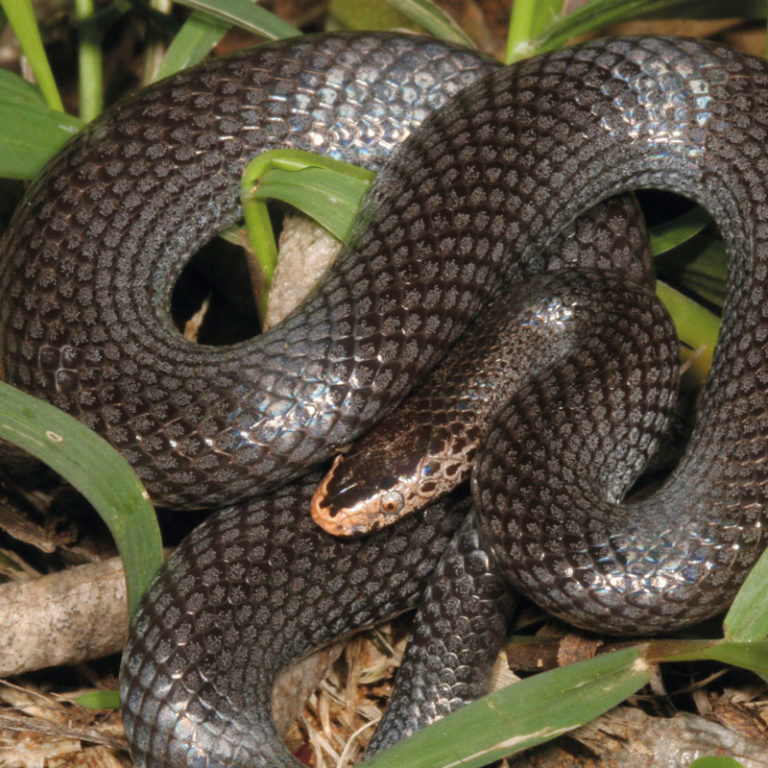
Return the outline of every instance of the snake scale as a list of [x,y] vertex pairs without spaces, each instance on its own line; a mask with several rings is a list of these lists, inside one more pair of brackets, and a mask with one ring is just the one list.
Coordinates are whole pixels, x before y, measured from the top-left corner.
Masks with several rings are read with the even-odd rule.
[[[277,667],[311,647],[405,609],[427,588],[406,681],[377,747],[445,713],[483,691],[491,651],[504,630],[508,579],[552,612],[578,625],[619,633],[666,631],[703,619],[724,607],[763,548],[766,493],[766,338],[768,68],[764,62],[715,44],[661,37],[606,40],[552,52],[506,70],[452,46],[399,35],[339,34],[275,43],[182,73],[117,106],[67,146],[29,191],[4,239],[0,280],[0,352],[6,380],[63,407],[106,436],[135,466],[156,502],[172,506],[225,506],[191,534],[159,573],[134,620],[122,670],[123,716],[135,759],[150,766],[294,765],[270,723],[269,692]],[[314,526],[306,513],[316,476],[250,502],[241,499],[278,487],[362,432],[371,421],[389,411],[503,283],[520,283],[529,276],[528,316],[558,332],[566,317],[592,314],[603,328],[520,389],[503,408],[478,452],[472,483],[473,512],[455,533],[468,501],[453,497],[361,541],[335,541]],[[190,254],[238,218],[237,180],[247,158],[257,151],[286,145],[314,149],[381,170],[343,255],[304,305],[264,338],[215,349],[185,343],[168,318],[169,292]],[[542,273],[544,249],[579,213],[607,197],[638,187],[663,188],[691,197],[709,209],[728,246],[729,284],[715,360],[689,447],[664,488],[643,502],[620,501],[659,435],[675,388],[676,361],[666,316],[645,289],[621,277],[588,269]]]

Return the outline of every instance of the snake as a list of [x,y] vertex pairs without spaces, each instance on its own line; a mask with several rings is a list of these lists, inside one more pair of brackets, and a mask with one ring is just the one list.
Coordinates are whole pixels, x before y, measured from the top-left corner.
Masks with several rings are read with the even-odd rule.
[[[135,615],[121,670],[122,712],[133,755],[141,766],[295,765],[276,736],[269,712],[269,692],[278,668],[312,647],[406,609],[424,594],[406,687],[377,743],[383,745],[478,696],[487,682],[488,653],[503,632],[509,583],[572,624],[614,634],[669,632],[722,611],[763,549],[766,492],[766,306],[768,71],[765,62],[714,43],[659,36],[608,39],[564,48],[504,69],[456,46],[397,34],[337,33],[274,43],[185,71],[117,105],[66,146],[30,188],[3,239],[0,278],[0,358],[6,380],[65,409],[105,436],[131,461],[157,504],[218,509],[171,555]],[[553,331],[580,306],[605,318],[602,329],[524,385],[498,411],[475,457],[470,502],[458,492],[360,541],[336,541],[306,515],[318,475],[297,479],[387,414],[504,285],[525,282],[532,292],[531,318],[554,318]],[[168,316],[169,293],[191,253],[239,218],[239,173],[253,152],[285,146],[313,149],[380,170],[344,251],[305,304],[264,337],[214,349],[184,341]],[[729,275],[720,336],[690,444],[664,486],[646,499],[621,503],[661,430],[676,385],[668,319],[645,289],[609,272],[543,269],[546,248],[583,210],[624,191],[649,186],[688,196],[708,209],[726,242]]]
[[[310,509],[314,521],[334,536],[358,536],[376,531],[429,504],[434,499],[453,490],[470,477],[476,453],[497,409],[514,395],[523,382],[562,357],[575,338],[593,335],[572,315],[566,320],[554,304],[549,314],[520,300],[515,285],[499,294],[445,356],[438,367],[397,408],[336,457],[330,470],[317,486]],[[651,247],[642,224],[642,214],[631,196],[612,198],[590,210],[548,248],[546,259],[547,270],[600,267],[650,287],[654,278]],[[553,333],[553,325],[563,325],[562,330]]]

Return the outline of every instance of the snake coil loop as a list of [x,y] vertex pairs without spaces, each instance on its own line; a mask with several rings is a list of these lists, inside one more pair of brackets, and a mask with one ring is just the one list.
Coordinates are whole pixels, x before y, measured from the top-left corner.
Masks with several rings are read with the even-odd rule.
[[[768,70],[764,62],[715,44],[661,37],[615,39],[574,46],[504,69],[452,46],[399,35],[341,34],[280,42],[184,72],[117,106],[70,143],[32,187],[3,242],[0,282],[0,358],[8,381],[60,405],[106,436],[134,464],[157,503],[221,506],[279,485],[357,436],[397,402],[503,283],[533,275],[534,292],[547,286],[579,295],[578,279],[537,275],[551,239],[587,207],[633,187],[660,187],[691,197],[709,209],[728,246],[729,278],[720,342],[689,448],[667,484],[649,500],[629,505],[619,502],[664,419],[675,369],[664,316],[641,288],[620,299],[615,277],[591,277],[617,300],[601,341],[589,341],[514,395],[479,452],[472,487],[476,513],[449,545],[458,517],[444,502],[362,542],[334,542],[305,519],[310,490],[302,483],[216,513],[194,532],[159,574],[134,621],[122,671],[123,716],[137,763],[150,766],[295,765],[273,732],[268,695],[278,667],[308,648],[412,606],[445,547],[415,646],[416,671],[404,675],[413,696],[395,705],[382,744],[458,706],[481,690],[487,653],[503,627],[505,587],[498,570],[547,608],[575,623],[619,633],[667,630],[714,614],[728,601],[763,548],[768,440],[766,343]],[[377,168],[401,141],[371,190],[351,242],[309,301],[265,337],[214,350],[186,343],[173,328],[166,310],[174,280],[192,252],[238,217],[238,176],[252,153],[280,146],[311,148]]]

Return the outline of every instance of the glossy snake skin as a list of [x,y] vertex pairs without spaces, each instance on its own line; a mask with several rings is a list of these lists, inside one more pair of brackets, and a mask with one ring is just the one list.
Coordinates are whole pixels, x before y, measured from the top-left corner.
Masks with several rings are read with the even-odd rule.
[[[473,514],[450,546],[432,587],[410,689],[426,681],[435,696],[397,702],[382,743],[460,705],[482,689],[484,657],[504,625],[502,574],[548,609],[576,624],[615,633],[667,631],[704,618],[723,608],[764,546],[768,313],[766,302],[768,71],[764,62],[716,45],[668,38],[617,39],[568,48],[502,71],[452,48],[396,36],[343,35],[278,44],[183,74],[122,105],[65,150],[27,197],[4,243],[0,312],[3,366],[8,380],[64,406],[108,436],[138,468],[157,502],[214,505],[275,485],[359,434],[374,417],[386,413],[504,282],[532,274],[533,303],[552,290],[546,304],[600,306],[606,327],[518,391],[499,416],[478,453],[472,481]],[[148,765],[292,765],[268,718],[268,691],[277,666],[319,643],[402,610],[414,601],[455,527],[455,515],[441,503],[361,542],[333,542],[305,519],[311,487],[300,482],[269,497],[219,512],[195,531],[159,574],[136,618],[122,668],[123,714],[136,761]],[[483,71],[491,72],[427,118],[379,174],[347,250],[306,305],[263,339],[213,351],[183,343],[167,321],[168,293],[187,255],[237,217],[237,174],[253,148],[288,142],[379,165],[376,147],[395,145],[430,109]],[[544,249],[575,216],[599,200],[635,187],[661,187],[692,197],[709,208],[729,248],[729,287],[715,362],[688,451],[662,491],[631,506],[619,503],[662,429],[674,386],[675,363],[667,319],[646,291],[623,279],[588,271],[540,275]]]
[[[496,411],[520,389],[523,383],[560,359],[578,338],[591,335],[585,324],[604,321],[601,317],[569,315],[566,321],[554,305],[550,313],[520,300],[518,285],[505,286],[442,360],[437,369],[396,408],[335,459],[331,468],[318,485],[310,506],[313,519],[325,530],[336,536],[359,536],[389,525],[458,487],[470,477],[475,456]],[[547,269],[600,268],[652,287],[654,279],[651,248],[644,231],[642,215],[632,196],[612,198],[588,212],[564,238],[554,241],[545,255]]]

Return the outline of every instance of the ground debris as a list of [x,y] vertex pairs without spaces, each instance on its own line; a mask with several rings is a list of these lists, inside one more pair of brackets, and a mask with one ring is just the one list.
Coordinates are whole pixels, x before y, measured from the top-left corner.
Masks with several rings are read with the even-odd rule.
[[50,694],[29,683],[14,683],[0,680],[0,767],[5,768],[56,768],[60,766],[79,766],[117,768],[131,765],[126,749],[126,743],[119,716],[116,711],[87,709],[74,702],[72,698],[85,691],[80,691],[63,696]]
[[584,727],[578,729],[550,744],[544,745],[510,761],[510,768],[636,768],[688,768],[695,759],[704,756],[727,756],[736,759],[746,768],[766,768],[768,764],[768,740],[757,741],[743,736],[718,723],[690,712],[680,712],[670,718],[650,716],[638,708],[623,706],[612,710]]

